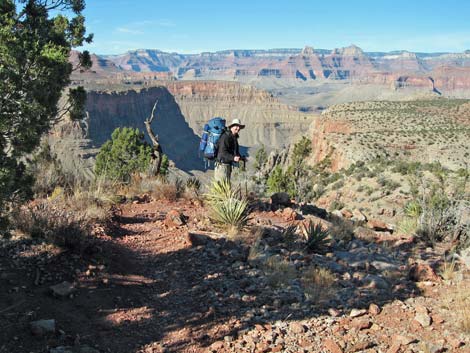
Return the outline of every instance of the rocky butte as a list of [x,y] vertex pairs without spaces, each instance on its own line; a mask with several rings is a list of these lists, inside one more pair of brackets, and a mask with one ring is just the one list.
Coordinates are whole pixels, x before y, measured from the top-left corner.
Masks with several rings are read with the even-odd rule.
[[[326,107],[355,101],[398,101],[414,99],[433,99],[439,96],[465,98],[470,96],[470,53],[413,53],[405,51],[386,53],[369,53],[354,45],[331,50],[317,49],[308,46],[302,49],[246,50],[231,50],[211,53],[191,54],[166,53],[158,50],[139,50],[120,55],[102,57],[93,55],[93,69],[74,74],[72,83],[84,85],[88,89],[87,118],[79,124],[63,123],[55,128],[52,138],[53,143],[59,150],[66,140],[70,145],[66,150],[76,150],[78,155],[87,158],[86,169],[92,168],[91,158],[101,144],[108,139],[115,127],[134,126],[144,130],[143,120],[150,115],[153,104],[158,100],[154,129],[160,138],[165,151],[178,168],[187,171],[202,170],[202,162],[197,153],[197,145],[204,123],[213,116],[222,116],[229,120],[239,117],[248,127],[241,136],[240,144],[252,153],[263,144],[269,149],[283,149],[302,135],[311,136],[314,146],[315,162],[333,154],[334,168],[347,167],[347,162],[363,158],[370,158],[372,154],[362,153],[343,142],[334,142],[341,133],[355,137],[359,127],[347,113],[344,118],[334,114],[319,115]],[[71,62],[76,61],[76,53],[72,53]]]

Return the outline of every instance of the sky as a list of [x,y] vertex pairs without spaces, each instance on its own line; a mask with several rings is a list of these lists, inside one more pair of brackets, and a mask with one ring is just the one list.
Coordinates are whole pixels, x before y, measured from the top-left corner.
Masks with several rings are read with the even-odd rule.
[[321,49],[332,49],[355,44],[367,52],[380,51],[406,50],[414,52],[460,52],[470,49],[470,0],[324,0],[320,1],[314,0],[231,0],[86,0],[85,14],[88,33],[94,33],[94,42],[82,48],[97,54],[119,54],[138,49],[157,49],[167,52],[176,52],[185,54],[234,49],[302,48],[306,46]]

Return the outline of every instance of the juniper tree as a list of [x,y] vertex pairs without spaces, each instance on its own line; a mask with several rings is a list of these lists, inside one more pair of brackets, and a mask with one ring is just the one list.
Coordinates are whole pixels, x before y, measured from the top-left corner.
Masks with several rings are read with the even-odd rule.
[[[41,136],[48,131],[60,112],[70,111],[72,118],[80,117],[85,96],[84,88],[69,89],[69,102],[62,109],[58,107],[59,99],[70,82],[70,75],[74,68],[69,61],[69,55],[72,48],[81,46],[85,42],[91,42],[93,36],[87,35],[82,14],[85,6],[85,0],[0,0],[0,219],[4,220],[6,206],[13,200],[29,196],[32,177],[27,175],[24,160],[39,144]],[[85,51],[80,57],[80,66],[91,67],[90,55]]]

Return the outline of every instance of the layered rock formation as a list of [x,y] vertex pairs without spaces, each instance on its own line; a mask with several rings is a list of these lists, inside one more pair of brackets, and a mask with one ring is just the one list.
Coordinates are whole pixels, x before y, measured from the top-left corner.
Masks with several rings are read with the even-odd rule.
[[[168,79],[172,77],[180,79],[200,79],[239,80],[244,81],[266,79],[307,81],[333,81],[350,80],[360,84],[383,83],[389,86],[401,87],[401,77],[406,76],[408,85],[419,87],[431,87],[426,81],[429,76],[435,83],[432,87],[440,91],[459,89],[470,89],[470,80],[460,79],[461,75],[468,76],[470,71],[470,53],[438,54],[413,53],[405,51],[386,53],[367,53],[355,45],[330,50],[307,48],[302,49],[250,50],[231,50],[212,53],[190,54],[167,53],[156,50],[139,50],[120,55],[110,56],[96,60],[95,71],[108,71],[116,80],[123,79],[112,74],[118,70],[141,74],[127,80],[137,80]],[[152,72],[165,76],[151,76],[142,74]],[[440,77],[444,68],[450,68],[445,70],[445,77]],[[115,66],[109,66],[110,61]],[[457,85],[452,81],[458,81]]]
[[[100,90],[91,90],[88,94],[86,107],[88,118],[81,122],[60,123],[53,131],[51,137],[58,150],[65,152],[59,141],[72,141],[83,147],[82,152],[74,154],[79,160],[84,154],[87,158],[110,137],[116,127],[136,127],[145,132],[144,120],[149,117],[154,103],[158,101],[152,128],[159,137],[164,152],[174,162],[176,167],[185,171],[204,170],[204,163],[198,153],[199,140],[204,124],[213,116],[223,116],[228,122],[237,117],[248,127],[241,133],[240,142],[244,154],[250,149],[255,149],[264,144],[268,150],[288,145],[296,136],[307,134],[313,118],[312,114],[303,113],[286,105],[280,103],[267,92],[236,83],[215,81],[209,82],[194,81],[190,82],[178,82],[166,81],[160,86],[137,90],[126,90],[122,88],[118,91]],[[84,147],[94,147],[93,152]],[[64,142],[63,145],[72,146]]]

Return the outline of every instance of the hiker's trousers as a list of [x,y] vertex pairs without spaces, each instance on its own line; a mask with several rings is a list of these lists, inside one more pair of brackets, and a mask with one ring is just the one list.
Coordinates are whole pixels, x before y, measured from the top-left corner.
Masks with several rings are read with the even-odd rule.
[[230,182],[232,169],[232,165],[218,162],[215,162],[215,164],[214,179],[217,181],[221,181],[225,180],[229,182]]

